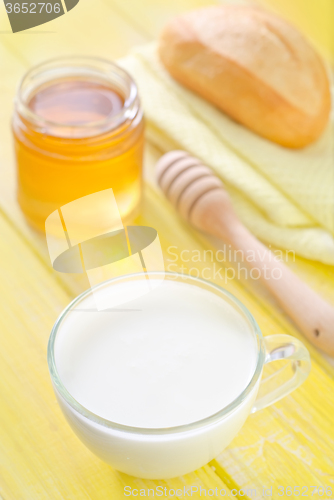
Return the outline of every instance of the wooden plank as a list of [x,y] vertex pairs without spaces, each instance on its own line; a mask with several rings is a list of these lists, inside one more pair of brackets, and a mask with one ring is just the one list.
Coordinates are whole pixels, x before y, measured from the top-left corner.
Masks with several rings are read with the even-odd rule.
[[[219,3],[214,0],[171,0],[167,1],[163,0],[145,0],[145,2],[139,2],[136,0],[128,0],[125,2],[121,0],[112,0],[113,8],[121,15],[134,27],[143,34],[148,35],[152,38],[157,38],[161,30],[168,21],[173,17],[186,11],[211,5]],[[105,3],[110,5],[110,0],[103,0]]]
[[[282,426],[279,419],[272,418],[272,412],[275,412],[276,405],[272,410],[267,410],[259,416],[250,417],[250,421],[256,417],[261,419],[254,423],[249,431],[248,423],[237,438],[236,452],[233,444],[219,458],[214,464],[222,478],[232,487],[239,476],[243,478],[242,486],[250,488],[255,485],[258,489],[264,480],[262,474],[258,477],[256,472],[258,467],[250,468],[246,470],[244,464],[249,462],[257,443],[264,439],[270,444],[259,470],[265,469],[268,477],[275,477],[275,462],[279,453],[271,445],[274,436],[279,436],[282,442],[288,441],[293,443],[292,450],[301,446],[299,437],[292,428]],[[152,190],[147,190],[142,213],[137,222],[150,225],[156,228],[159,232],[164,250],[167,266],[171,256],[168,248],[173,244],[173,253],[187,249],[191,252],[197,249],[203,256],[205,248],[209,248],[209,243],[194,231],[190,231],[169,206],[167,202]],[[234,280],[227,280],[224,286],[241,300],[251,310],[263,331],[268,334],[281,332],[299,335],[289,321],[278,312],[276,307],[265,294],[258,290],[255,296],[249,282],[239,283]],[[323,380],[320,385],[322,389],[316,401],[317,408],[323,408],[319,416],[328,414],[332,411],[331,402],[331,386],[330,382],[332,375],[331,369],[323,363],[320,355],[312,350],[313,359],[318,363],[312,373],[318,386],[318,379]],[[306,415],[310,411],[312,400],[308,402],[308,394],[317,393],[314,386],[311,392],[306,384],[300,391],[304,393],[299,405],[295,406],[293,411],[299,415],[295,424],[301,428],[307,427],[307,422],[301,419],[299,414],[303,415],[302,408],[304,404]],[[204,267],[212,267],[215,263],[224,275],[229,263],[221,263],[216,260],[208,263],[203,258],[201,262],[193,262],[186,265],[202,272]],[[291,475],[295,471],[290,467],[295,455],[291,452],[290,460],[284,455],[288,454],[283,450],[285,463],[283,470],[287,481],[292,481]],[[286,412],[294,401],[294,395],[291,403],[281,402],[287,421],[290,417]],[[324,442],[324,436],[313,434],[314,442]],[[333,427],[326,428],[326,436],[333,436]],[[322,419],[318,428],[323,432],[325,423]],[[319,478],[311,476],[313,483],[319,484]],[[221,284],[220,278],[215,278],[212,274],[212,281]],[[308,477],[309,471],[304,468],[302,477]],[[178,266],[185,265],[179,257]],[[318,414],[315,412],[315,422],[318,423]],[[326,463],[318,470],[326,470]],[[47,263],[47,255],[43,254],[45,263]],[[153,163],[153,158],[145,164]],[[321,385],[325,381],[325,389]],[[57,275],[61,280],[63,275]],[[322,377],[327,373],[327,379]],[[318,461],[316,452],[314,456]]]
[[124,485],[147,488],[161,484],[170,488],[197,483],[204,487],[208,485],[228,489],[222,480],[215,476],[212,480],[212,470],[208,467],[180,479],[176,479],[169,482],[148,482],[134,479],[115,471],[91,454],[81,443],[71,430],[62,415],[53,393],[46,362],[46,350],[49,333],[55,320],[60,312],[71,300],[60,284],[55,282],[53,274],[29,248],[17,232],[4,218],[0,216],[0,231],[2,243],[0,247],[0,296],[5,305],[0,316],[1,345],[0,356],[0,399],[1,403],[0,422],[0,495],[7,500],[69,499],[74,500],[124,498]]
[[[106,498],[111,491],[114,498],[122,498],[124,485],[142,485],[147,488],[154,483],[131,479],[110,469],[92,456],[74,436],[63,419],[52,392],[46,365],[46,346],[48,334],[58,313],[71,298],[55,281],[51,271],[28,249],[26,244],[10,225],[0,217],[0,231],[6,244],[0,247],[0,259],[7,264],[1,268],[0,296],[6,298],[6,308],[0,319],[0,330],[6,332],[3,339],[0,365],[7,375],[0,378],[0,398],[3,403],[0,418],[1,465],[0,482],[4,499],[31,498]],[[295,479],[297,462],[298,477],[313,484],[321,484],[322,477],[328,477],[334,465],[333,448],[334,424],[326,417],[334,412],[334,401],[332,389],[332,376],[315,360],[311,377],[296,393],[272,408],[250,417],[239,435],[222,455],[211,464],[216,470],[215,482],[220,481],[221,487],[260,488],[265,479],[268,485],[280,483],[286,486]],[[148,192],[140,223],[151,223],[155,227],[166,225],[174,235],[173,240],[180,249],[193,248],[204,249],[189,232],[181,232],[182,222],[160,201],[155,204],[155,193]],[[267,314],[256,298],[235,281],[227,283],[227,288],[242,300],[253,313],[266,333],[276,333],[278,325],[273,316]],[[161,238],[165,253],[172,240],[166,229]],[[280,331],[295,333],[288,323]],[[182,480],[194,485],[194,474]],[[205,476],[204,484],[213,486],[212,478]],[[200,271],[208,264],[198,262],[197,266]],[[276,475],[278,458],[280,462],[280,476]],[[181,483],[167,482],[169,487]],[[305,458],[300,462],[298,453]],[[307,424],[312,421],[312,428]]]

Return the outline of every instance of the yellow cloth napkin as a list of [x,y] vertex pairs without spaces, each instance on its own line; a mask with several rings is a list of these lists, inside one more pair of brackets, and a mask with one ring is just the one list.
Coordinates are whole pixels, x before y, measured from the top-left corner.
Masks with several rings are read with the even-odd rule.
[[272,245],[289,250],[307,258],[334,265],[334,124],[333,115],[327,130],[317,142],[303,150],[291,150],[281,147],[261,138],[235,122],[206,101],[174,81],[159,62],[155,43],[138,49],[119,63],[131,73],[138,85],[146,117],[148,137],[162,150],[183,149],[196,156],[213,169],[223,180],[229,192],[236,211],[243,222],[258,238]]

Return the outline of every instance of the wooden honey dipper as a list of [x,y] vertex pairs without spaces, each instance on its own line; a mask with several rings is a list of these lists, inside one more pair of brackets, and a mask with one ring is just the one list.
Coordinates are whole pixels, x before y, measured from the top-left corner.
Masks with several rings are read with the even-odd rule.
[[[334,308],[294,274],[285,264],[277,259],[271,251],[254,237],[239,220],[233,208],[228,194],[219,178],[199,160],[182,151],[171,151],[160,158],[156,167],[157,180],[163,192],[183,217],[195,227],[209,234],[224,240],[236,250],[241,250],[245,256],[251,250],[254,262],[246,261],[249,268],[257,269],[260,274],[259,280],[272,294],[305,336],[317,347],[330,355],[334,355]],[[278,269],[280,278],[269,277],[277,275]]]

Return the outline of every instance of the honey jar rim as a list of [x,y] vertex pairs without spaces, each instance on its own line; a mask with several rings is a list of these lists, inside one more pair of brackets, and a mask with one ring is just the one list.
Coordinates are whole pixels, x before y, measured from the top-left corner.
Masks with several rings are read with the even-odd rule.
[[[132,121],[137,114],[140,107],[137,85],[130,74],[127,71],[117,64],[104,58],[91,56],[84,56],[78,55],[53,58],[44,61],[32,67],[24,74],[19,82],[18,88],[15,100],[15,105],[16,111],[33,125],[40,127],[52,127],[56,129],[69,128],[83,131],[88,130],[96,129],[96,134],[117,129],[127,121]],[[60,79],[61,77],[80,76],[89,76],[89,70],[96,69],[90,76],[96,76],[96,81],[100,76],[100,81],[104,81],[115,88],[116,84],[112,76],[119,80],[118,84],[123,83],[126,88],[126,92],[121,92],[124,98],[124,102],[120,111],[101,120],[79,124],[67,124],[47,119],[37,114],[29,107],[28,100],[33,94],[33,90],[42,87],[36,83],[28,92],[24,90],[25,83],[31,78],[33,79],[50,71],[60,69],[68,68],[68,72],[43,81],[44,85],[49,84]],[[80,72],[76,73],[74,69],[81,69],[81,71],[88,71],[86,75]],[[90,66],[90,64],[101,65],[101,67]]]

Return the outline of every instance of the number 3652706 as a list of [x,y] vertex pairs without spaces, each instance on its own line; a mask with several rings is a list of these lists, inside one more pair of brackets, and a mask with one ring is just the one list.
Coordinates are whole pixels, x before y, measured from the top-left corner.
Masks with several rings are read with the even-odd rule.
[[26,13],[26,14],[30,13],[32,14],[45,12],[51,14],[52,12],[56,13],[60,13],[61,9],[60,3],[51,4],[51,3],[6,3],[6,9],[7,13]]

